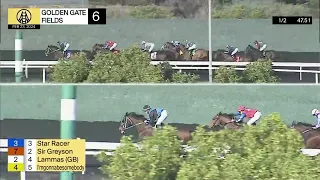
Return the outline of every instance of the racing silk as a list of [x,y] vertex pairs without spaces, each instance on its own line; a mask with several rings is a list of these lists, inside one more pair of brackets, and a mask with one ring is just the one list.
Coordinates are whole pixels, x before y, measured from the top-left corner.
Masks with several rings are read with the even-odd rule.
[[58,44],[61,50],[65,49],[63,48],[69,43],[66,42],[61,42]]
[[194,43],[189,41],[189,42],[186,43],[186,47],[188,48],[193,46],[194,45],[196,44]]
[[174,41],[176,40],[170,42],[176,47],[180,45],[180,41]]
[[231,56],[231,54],[235,49],[235,47],[231,46],[230,47],[226,49],[228,50],[224,53],[230,54]]
[[[152,108],[151,110],[150,108],[149,114],[149,118],[150,122],[154,122],[160,117],[163,110],[162,108]],[[156,116],[155,118],[154,114],[154,110],[155,111],[157,115]]]
[[105,48],[112,47],[115,43],[116,45],[116,42],[110,41],[106,41],[105,44]]
[[262,42],[257,42],[259,43],[255,43],[255,44],[258,50],[259,49],[260,49],[262,45],[263,47],[264,43]]
[[235,113],[235,116],[240,116],[238,120],[236,120],[236,122],[240,122],[241,121],[246,117],[250,119],[254,117],[255,113],[259,111],[255,109],[253,109],[247,108],[249,109],[245,109],[242,113],[238,112]]
[[147,51],[148,49],[149,53],[151,53],[155,45],[153,44],[155,43],[150,43],[146,42],[144,45],[143,50],[146,50]]
[[314,116],[316,117],[317,123],[315,126],[315,127],[320,128],[320,112],[316,113]]

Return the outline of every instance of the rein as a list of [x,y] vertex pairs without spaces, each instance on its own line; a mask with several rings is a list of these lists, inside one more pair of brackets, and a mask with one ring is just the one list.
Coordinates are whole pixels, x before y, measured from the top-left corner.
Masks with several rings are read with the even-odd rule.
[[[131,119],[130,118],[126,116],[126,120],[124,124],[125,125],[123,130],[126,130],[137,126],[144,123],[145,122],[136,123],[138,124],[133,124]],[[130,121],[131,126],[129,126],[127,127],[128,122],[127,124],[127,122]]]

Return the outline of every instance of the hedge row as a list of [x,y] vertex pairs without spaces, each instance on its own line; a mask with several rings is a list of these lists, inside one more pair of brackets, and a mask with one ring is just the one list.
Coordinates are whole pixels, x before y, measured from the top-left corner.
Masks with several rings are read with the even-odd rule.
[[122,52],[116,55],[112,53],[100,53],[95,56],[93,60],[93,64],[90,64],[86,54],[80,53],[72,56],[70,60],[59,60],[57,64],[49,71],[49,78],[52,82],[63,83],[78,83],[82,82],[93,83],[134,83],[138,82],[161,83],[165,82],[170,83],[170,82],[181,83],[190,83],[198,81],[199,76],[193,74],[187,73],[173,72],[171,66],[166,63],[155,66],[150,64],[149,54],[141,51],[140,47],[134,46],[120,51]]
[[[114,180],[175,180],[242,180],[246,179],[259,180],[281,179],[304,180],[312,180],[320,178],[318,163],[320,159],[320,157],[313,158],[304,155],[300,153],[299,149],[303,148],[303,140],[300,134],[284,125],[278,114],[272,114],[263,118],[257,126],[245,127],[240,131],[230,130],[224,130],[216,132],[206,132],[203,128],[199,127],[193,134],[193,139],[189,142],[189,146],[196,147],[193,151],[186,153],[182,151],[181,143],[176,137],[176,133],[175,129],[171,127],[167,127],[161,130],[157,130],[153,136],[145,139],[139,143],[141,148],[136,147],[129,136],[121,139],[121,146],[117,148],[113,156],[108,156],[102,152],[97,158],[104,165],[99,169],[108,177]],[[182,158],[181,154],[187,155]]]
[[[295,5],[291,4],[273,3],[269,2],[265,3],[261,2],[255,3],[239,3],[224,5],[223,6],[219,5],[214,6],[212,13],[212,17],[218,19],[242,18],[243,19],[266,19],[276,15],[289,16],[312,16],[316,17],[319,12],[319,0],[310,0],[308,5],[303,4],[299,4]],[[192,2],[188,0],[187,2],[179,2],[178,1],[179,5],[161,6],[150,5],[144,6],[121,6],[117,5],[112,7],[109,7],[107,13],[108,18],[131,17],[141,19],[154,19],[187,18],[206,18],[207,16],[208,6],[202,2]]]
[[[170,64],[166,62],[156,66],[150,64],[149,54],[141,51],[137,46],[135,46],[121,50],[121,54],[105,53],[97,54],[93,60],[93,64],[90,64],[86,54],[80,53],[72,56],[70,60],[59,60],[57,64],[49,71],[49,78],[52,82],[61,83],[79,83],[83,82],[92,83],[137,83],[141,82],[148,83],[171,83],[194,83],[199,81],[200,77],[192,73],[179,72],[175,72],[172,68]],[[259,60],[246,66],[246,70],[238,72],[232,67],[225,67],[223,66],[215,72],[214,81],[217,83],[238,83],[243,82],[250,83],[271,83],[278,82],[279,79],[275,76],[273,76],[272,65],[272,61]]]

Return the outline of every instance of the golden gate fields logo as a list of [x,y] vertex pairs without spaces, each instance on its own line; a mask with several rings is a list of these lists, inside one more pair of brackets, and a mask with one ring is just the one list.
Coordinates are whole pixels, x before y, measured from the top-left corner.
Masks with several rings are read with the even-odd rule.
[[8,8],[8,24],[12,25],[15,24],[25,24],[36,25],[40,25],[40,8]]

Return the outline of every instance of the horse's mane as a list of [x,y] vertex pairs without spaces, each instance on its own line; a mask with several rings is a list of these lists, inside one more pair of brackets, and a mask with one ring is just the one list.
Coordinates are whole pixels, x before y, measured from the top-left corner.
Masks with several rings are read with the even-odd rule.
[[138,114],[134,112],[127,112],[126,115],[129,116],[134,117],[132,118],[144,120],[146,119],[144,115]]
[[221,110],[218,114],[218,115],[226,117],[233,118],[234,116],[234,114],[232,113],[222,113]]
[[49,48],[60,48],[58,46],[54,45],[48,45]]
[[310,126],[310,127],[314,125],[308,123],[302,122],[297,122],[296,125],[309,126]]

